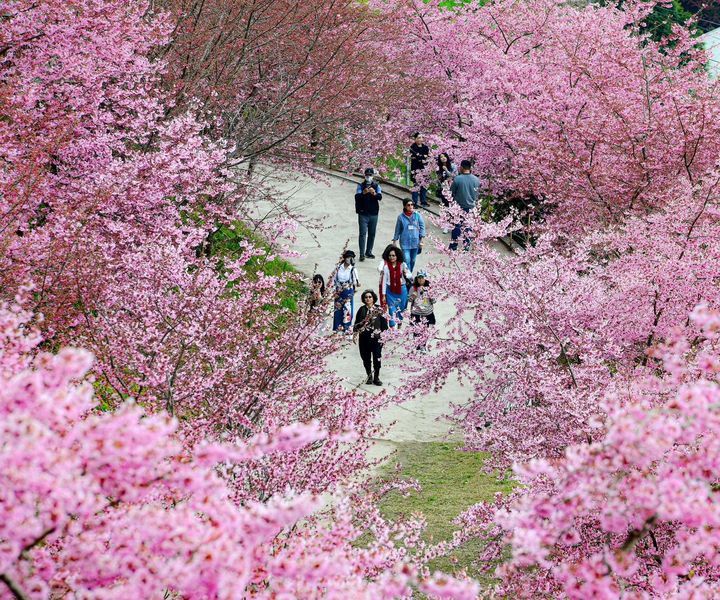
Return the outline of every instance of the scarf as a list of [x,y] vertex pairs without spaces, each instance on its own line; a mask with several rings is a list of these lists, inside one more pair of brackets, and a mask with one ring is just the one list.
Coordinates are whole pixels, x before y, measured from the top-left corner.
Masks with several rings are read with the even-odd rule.
[[388,260],[387,264],[390,276],[389,286],[390,290],[393,294],[402,294],[402,273],[401,264],[396,261],[394,266]]
[[413,213],[412,211],[408,212],[408,211],[404,209],[403,212],[407,217],[411,217]]

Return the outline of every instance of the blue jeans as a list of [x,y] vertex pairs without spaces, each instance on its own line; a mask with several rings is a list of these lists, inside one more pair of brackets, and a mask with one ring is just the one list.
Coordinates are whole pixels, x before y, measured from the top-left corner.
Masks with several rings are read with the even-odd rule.
[[375,237],[378,219],[378,215],[363,215],[358,215],[359,235],[359,254],[362,256],[372,253]]
[[[463,218],[460,222],[455,224],[451,234],[451,242],[449,246],[449,250],[457,250],[458,246],[457,241],[464,232],[463,238],[464,250],[469,250],[470,246],[470,240],[467,234],[470,232],[470,229],[465,227]],[[466,213],[469,211],[464,209]]]
[[413,203],[416,208],[418,207],[419,203],[424,206],[429,205],[426,198],[427,194],[427,189],[421,185],[419,191],[412,191],[412,199]]
[[418,253],[419,248],[408,249],[410,248],[402,248],[403,254],[405,259],[405,263],[406,263],[411,273],[414,271],[415,264]]
[[388,311],[390,317],[389,322],[389,327],[394,327],[397,321],[402,322],[403,318],[403,311],[406,307],[407,303],[407,289],[403,282],[401,294],[395,294],[390,291],[390,287],[386,285],[385,294],[387,303]]

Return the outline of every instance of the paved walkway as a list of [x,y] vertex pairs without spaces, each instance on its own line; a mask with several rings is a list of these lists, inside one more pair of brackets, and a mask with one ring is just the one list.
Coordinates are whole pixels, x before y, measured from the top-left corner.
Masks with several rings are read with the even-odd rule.
[[[281,179],[275,173],[271,178],[273,185],[287,197],[287,205],[309,218],[316,219],[322,223],[321,231],[299,230],[293,249],[303,254],[300,258],[291,259],[300,270],[309,275],[316,270],[325,277],[332,271],[345,244],[358,253],[358,232],[357,219],[354,209],[354,195],[357,184],[333,177],[325,183],[304,176],[283,174]],[[450,424],[444,417],[450,410],[450,403],[462,403],[467,399],[468,391],[452,379],[438,395],[431,392],[400,404],[393,405],[381,413],[380,419],[383,424],[391,426],[383,440],[378,440],[372,454],[379,457],[390,453],[396,443],[414,441],[437,441],[458,438],[450,432]],[[382,251],[392,238],[396,218],[402,209],[402,200],[384,193],[373,254],[378,258],[355,263],[361,285],[355,297],[355,311],[359,306],[361,290],[369,287],[377,290],[379,275],[377,269]],[[356,386],[365,380],[365,372],[356,346],[348,342],[339,352],[333,364],[338,373],[352,386]],[[402,376],[397,357],[393,357],[392,342],[384,347],[381,378],[390,394],[397,387]],[[449,301],[437,304],[435,312],[441,334],[446,322],[455,312],[455,308]],[[416,262],[416,270],[438,260],[438,256],[428,241],[425,249]],[[424,212],[429,235],[448,240],[449,236],[429,222]],[[379,388],[362,384],[361,388],[375,394]]]

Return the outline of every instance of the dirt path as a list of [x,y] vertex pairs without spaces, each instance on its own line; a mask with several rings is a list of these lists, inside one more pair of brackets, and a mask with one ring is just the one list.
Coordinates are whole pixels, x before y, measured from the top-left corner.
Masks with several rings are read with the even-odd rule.
[[[331,272],[345,243],[349,240],[348,248],[358,253],[357,241],[358,229],[354,205],[354,195],[357,184],[333,177],[326,184],[304,176],[283,174],[282,179],[272,175],[273,184],[288,198],[288,204],[306,216],[320,220],[323,226],[320,231],[299,230],[293,248],[303,255],[291,260],[301,271],[309,275],[316,270],[324,276]],[[456,438],[450,431],[450,423],[443,417],[450,412],[450,403],[463,403],[467,398],[468,390],[453,380],[449,382],[439,394],[429,393],[403,403],[391,406],[380,414],[380,421],[385,425],[391,425],[384,438],[377,441],[372,455],[381,456],[388,455],[399,442],[438,441]],[[367,287],[377,289],[378,281],[377,265],[383,249],[392,239],[396,217],[402,210],[402,201],[385,193],[382,202],[373,254],[378,258],[355,263],[362,288],[355,295],[355,311],[359,305],[361,291]],[[349,385],[356,386],[365,380],[365,372],[356,346],[347,342],[331,364]],[[384,347],[381,377],[388,392],[396,389],[402,376],[397,357],[393,355],[393,345],[391,341]],[[451,302],[438,303],[435,312],[438,322],[439,334],[443,333],[447,320],[454,314],[455,308]],[[439,258],[433,248],[427,248],[418,258],[416,268],[424,268]],[[427,213],[423,212],[430,235],[443,239],[450,238],[429,222]],[[378,387],[361,385],[368,393],[377,393]]]

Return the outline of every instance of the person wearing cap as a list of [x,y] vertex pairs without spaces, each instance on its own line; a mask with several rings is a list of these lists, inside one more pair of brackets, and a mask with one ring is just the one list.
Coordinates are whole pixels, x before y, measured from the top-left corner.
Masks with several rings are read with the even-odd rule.
[[354,309],[354,299],[355,289],[360,285],[354,264],[355,253],[351,250],[347,250],[343,254],[337,267],[333,279],[335,290],[333,327],[333,331],[340,332],[349,333],[352,325],[352,320]]
[[[480,179],[471,173],[472,163],[468,160],[462,160],[460,167],[460,174],[455,177],[450,189],[454,201],[467,213],[474,209],[477,203],[480,184]],[[451,234],[450,250],[457,250],[457,241],[461,234],[464,227],[464,218],[459,223],[455,224],[454,228]],[[470,239],[465,235],[464,244],[466,251],[470,245]]]
[[371,259],[376,258],[372,253],[374,244],[379,212],[379,203],[382,199],[382,191],[380,185],[372,179],[375,172],[373,168],[366,168],[364,172],[364,180],[358,184],[355,195],[355,209],[358,216],[359,236],[359,260],[364,261],[366,257]]
[[392,243],[401,247],[410,273],[414,270],[417,255],[421,252],[426,231],[424,220],[421,214],[415,211],[413,201],[407,198],[404,202],[404,211],[398,215]]
[[[411,308],[411,318],[415,324],[422,324],[428,326],[434,326],[436,323],[434,312],[435,299],[430,290],[430,284],[425,270],[419,270],[416,275],[408,298],[408,302]],[[416,348],[423,353],[426,349],[426,342]]]

